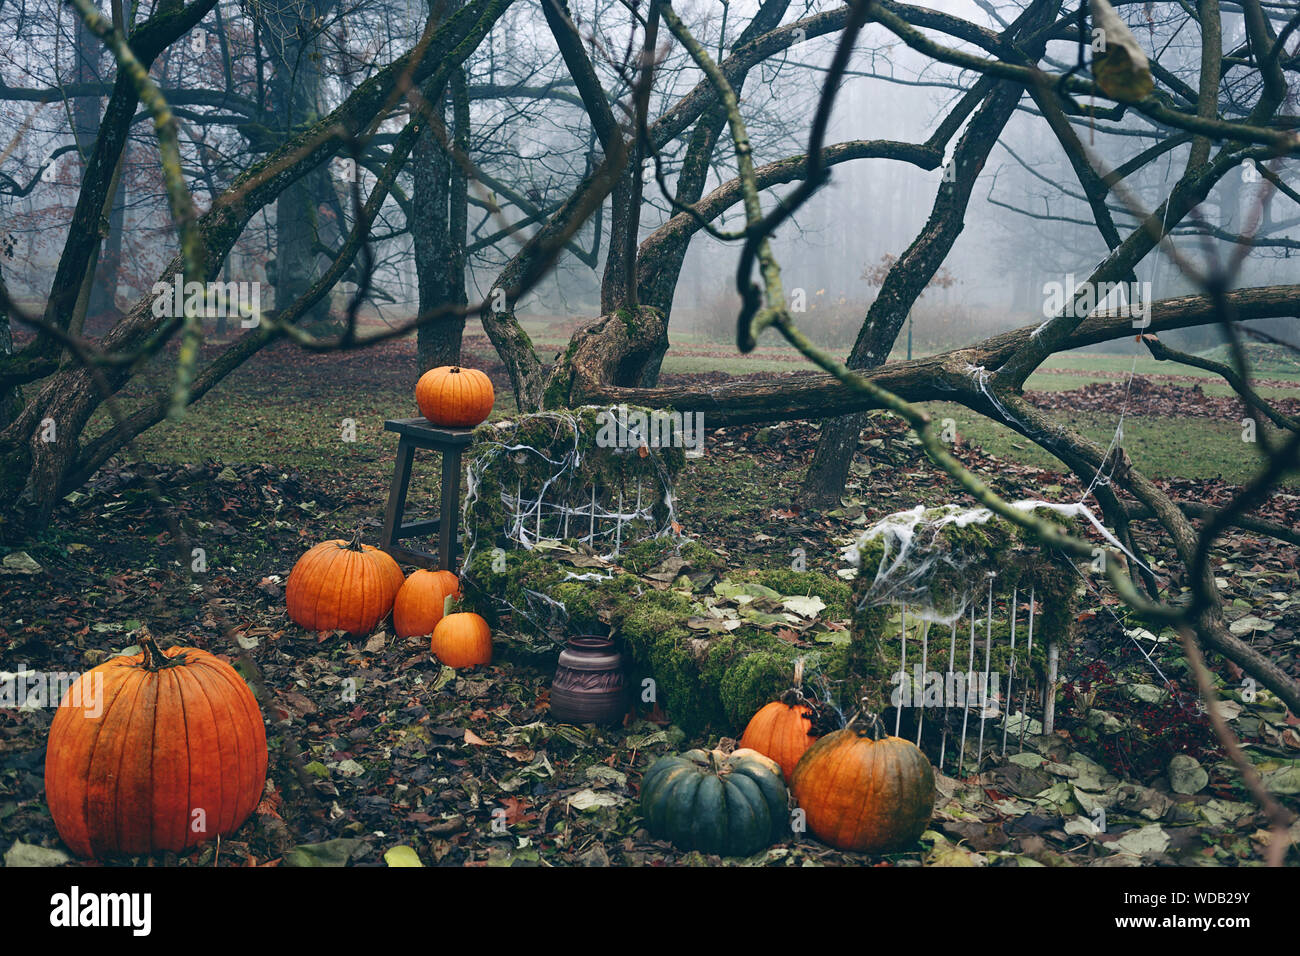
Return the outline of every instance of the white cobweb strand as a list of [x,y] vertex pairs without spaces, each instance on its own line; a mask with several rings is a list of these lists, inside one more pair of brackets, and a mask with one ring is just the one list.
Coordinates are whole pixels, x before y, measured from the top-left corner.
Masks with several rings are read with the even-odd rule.
[[[953,504],[937,508],[921,505],[886,516],[867,529],[855,544],[845,549],[844,558],[861,572],[862,545],[878,539],[883,547],[882,555],[863,605],[907,604],[909,612],[924,620],[950,625],[964,614],[976,590],[983,585],[982,576],[960,574],[974,563],[976,558],[936,546],[943,528],[952,525],[960,529],[973,524],[984,524],[994,517],[994,512],[984,507],[966,508]],[[1085,519],[1109,544],[1143,567],[1147,567],[1120,542],[1086,505],[1079,503],[1063,504],[1031,499],[1012,502],[1012,507],[1025,512],[1046,509],[1066,517]],[[932,594],[930,586],[935,566],[941,563],[958,572],[957,578],[970,579],[970,585],[954,590],[950,586],[942,596]]]
[[[540,412],[525,417],[530,420],[550,419],[557,425],[557,434],[545,451],[525,443],[511,442],[507,436],[517,434],[520,421],[500,422],[495,426],[502,434],[502,441],[488,440],[466,470],[466,495],[462,524],[466,540],[461,568],[468,570],[481,541],[473,516],[473,507],[482,493],[484,474],[511,456],[535,456],[549,473],[537,488],[510,487],[501,481],[500,501],[506,518],[506,527],[487,529],[491,541],[500,533],[514,546],[531,552],[543,542],[568,537],[589,543],[594,551],[604,544],[612,545],[607,553],[599,555],[605,561],[617,557],[619,547],[644,539],[672,535],[676,519],[671,476],[652,447],[646,457],[654,467],[654,473],[645,475],[632,502],[624,501],[621,495],[607,504],[600,501],[590,483],[578,488],[583,452],[580,418],[568,412]],[[505,608],[539,626],[568,619],[564,603],[539,591],[523,588],[530,607],[519,609],[498,595],[492,597]],[[611,579],[612,573],[566,573],[564,580],[594,581]],[[635,538],[627,537],[631,522],[640,520],[652,530]],[[606,454],[633,453],[637,450],[606,449]],[[556,445],[565,445],[564,454],[552,459]],[[663,519],[658,522],[655,512],[661,504]],[[575,495],[583,502],[574,507]]]

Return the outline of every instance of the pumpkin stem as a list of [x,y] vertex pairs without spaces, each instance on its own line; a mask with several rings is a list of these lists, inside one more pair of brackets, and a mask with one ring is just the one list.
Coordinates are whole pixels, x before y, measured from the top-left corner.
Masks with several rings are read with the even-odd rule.
[[878,740],[885,736],[885,732],[879,715],[873,713],[869,715],[870,717],[872,730],[871,731],[873,739]]
[[867,736],[874,740],[879,740],[882,732],[882,726],[879,716],[874,713],[859,709],[853,715],[845,725],[845,729],[852,729],[860,736]]
[[147,628],[142,628],[139,643],[142,649],[143,657],[140,666],[147,670],[155,672],[184,663],[184,654],[167,657],[160,648]]
[[360,552],[363,550],[361,542],[362,526],[358,525],[351,539],[345,546],[348,550]]

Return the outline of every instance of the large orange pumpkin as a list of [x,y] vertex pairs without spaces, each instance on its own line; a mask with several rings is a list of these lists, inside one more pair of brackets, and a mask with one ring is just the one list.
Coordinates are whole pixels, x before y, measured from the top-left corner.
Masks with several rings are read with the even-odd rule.
[[436,626],[443,618],[446,598],[460,596],[458,577],[448,570],[417,570],[408,577],[397,594],[393,609],[393,623],[397,635],[404,638],[419,635],[431,635]]
[[434,629],[431,639],[431,650],[443,664],[455,668],[460,668],[490,663],[492,655],[492,644],[490,628],[485,620],[476,613],[462,612],[444,616]]
[[427,371],[420,378],[416,387],[416,398],[421,414],[433,424],[444,427],[472,427],[484,421],[491,412],[494,402],[494,391],[489,377],[480,370],[451,366],[442,366]]
[[902,849],[915,842],[927,827],[933,808],[936,781],[929,761],[915,745],[896,736],[875,740],[851,722],[849,727],[829,733],[811,746],[797,764],[790,785],[805,815],[808,829],[824,842],[843,850],[881,852]]
[[361,544],[359,529],[351,541],[333,540],[316,545],[304,554],[294,566],[286,587],[286,601],[290,618],[304,629],[319,631],[342,629],[353,635],[369,634],[392,609],[395,598],[405,579],[395,560],[385,552],[372,546]]
[[146,635],[141,655],[116,657],[83,674],[65,695],[50,726],[45,767],[45,787],[51,816],[64,843],[81,857],[96,857],[107,854],[145,854],[163,850],[180,852],[215,836],[233,834],[255,808],[263,790],[268,756],[263,716],[248,686],[231,666],[203,650],[176,647],[164,652]]
[[801,657],[795,663],[794,686],[783,694],[779,700],[766,704],[749,720],[738,746],[756,751],[779,763],[787,785],[801,756],[818,738],[812,731],[815,713],[801,693],[803,662]]

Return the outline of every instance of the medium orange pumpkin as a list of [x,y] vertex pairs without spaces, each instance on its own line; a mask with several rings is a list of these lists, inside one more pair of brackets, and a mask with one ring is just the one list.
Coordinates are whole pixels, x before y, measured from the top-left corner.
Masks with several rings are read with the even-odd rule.
[[351,541],[333,540],[316,545],[304,554],[293,567],[286,588],[286,601],[290,618],[304,629],[320,631],[341,629],[358,636],[370,633],[391,610],[405,577],[394,559],[385,552],[372,546],[361,544],[359,529]]
[[795,768],[790,786],[806,816],[807,828],[822,841],[843,850],[882,852],[901,849],[913,844],[925,830],[932,814],[935,791],[934,771],[925,755],[911,742],[893,736],[875,740],[851,722],[847,728],[827,734],[809,748]]
[[448,597],[460,598],[459,583],[456,574],[446,570],[417,570],[408,577],[397,594],[393,609],[393,621],[396,634],[402,638],[420,635],[430,635],[444,615],[445,602]]
[[142,654],[116,657],[83,674],[64,696],[50,726],[45,765],[45,788],[51,816],[65,845],[82,857],[186,850],[208,839],[235,832],[255,808],[263,790],[268,757],[263,716],[248,686],[231,666],[203,650],[175,647],[163,652],[148,635],[141,640]]
[[421,414],[433,424],[444,427],[473,427],[484,421],[491,412],[494,402],[494,392],[490,379],[483,371],[455,366],[442,366],[427,371],[419,379],[416,388],[416,398]]
[[787,691],[780,700],[769,703],[763,707],[751,718],[742,736],[739,746],[759,752],[779,764],[788,784],[799,760],[818,738],[811,733],[813,712],[794,691]]
[[787,785],[798,761],[818,737],[812,732],[814,712],[802,696],[801,689],[803,659],[796,660],[794,686],[783,694],[779,700],[766,704],[749,720],[738,746],[756,751],[779,763]]
[[490,628],[485,620],[478,614],[467,612],[445,615],[434,628],[431,640],[431,650],[442,663],[453,668],[460,668],[490,663],[492,655],[492,644]]

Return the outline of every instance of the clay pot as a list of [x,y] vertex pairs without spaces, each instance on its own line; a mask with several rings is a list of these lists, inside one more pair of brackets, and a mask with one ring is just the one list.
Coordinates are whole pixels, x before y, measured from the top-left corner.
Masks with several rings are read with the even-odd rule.
[[560,656],[550,695],[550,712],[556,720],[571,723],[614,723],[621,719],[627,710],[627,692],[622,655],[615,648],[612,639],[587,635],[571,638]]

